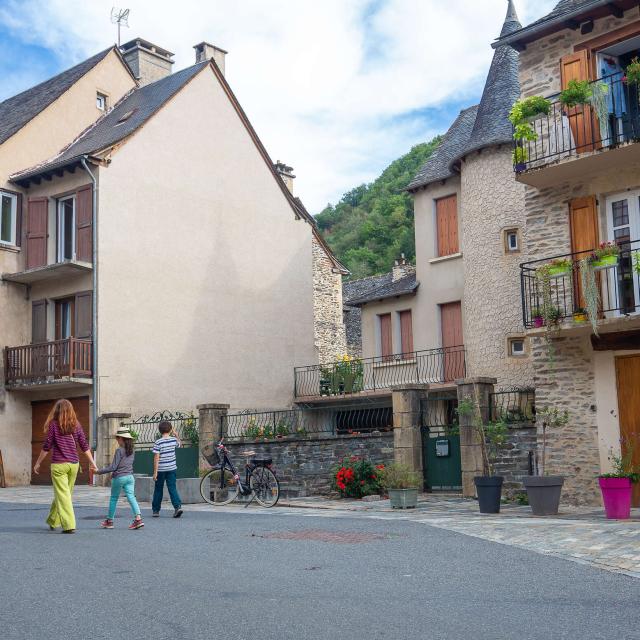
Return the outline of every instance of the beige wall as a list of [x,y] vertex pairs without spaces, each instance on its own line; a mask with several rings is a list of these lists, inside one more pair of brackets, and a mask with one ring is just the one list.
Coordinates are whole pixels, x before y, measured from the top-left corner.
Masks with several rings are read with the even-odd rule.
[[[115,53],[111,52],[66,92],[13,136],[0,146],[0,187],[15,191],[21,190],[6,180],[10,174],[32,166],[56,154],[103,113],[96,108],[96,94],[97,90],[108,94],[111,106],[136,84]],[[30,482],[31,444],[31,394],[8,392],[0,386],[0,449],[3,455],[6,476],[8,484],[24,484]],[[25,287],[0,281],[0,346],[15,346],[29,343],[31,338],[31,325],[30,305],[35,296],[44,296],[46,292],[35,286],[27,300]],[[13,273],[24,269],[24,251],[0,248],[0,273]],[[39,190],[51,189],[52,183],[44,182]],[[71,282],[65,292],[78,286],[88,287]],[[0,367],[0,378],[4,378],[4,371]]]
[[393,298],[378,302],[370,302],[361,307],[362,357],[369,358],[381,355],[381,349],[378,316],[382,314],[391,313],[392,323],[393,353],[402,353],[400,333],[400,322],[397,314],[401,311],[412,310],[412,323],[414,343],[414,351],[421,348],[416,341],[416,325],[418,321],[416,306],[416,295],[406,295],[398,298]]
[[293,366],[317,362],[313,321],[312,229],[305,221],[295,220],[293,210],[208,66],[113,156],[112,164],[100,174],[98,304],[99,395],[101,412],[126,411],[134,414],[166,408],[191,408],[201,402],[226,402],[234,408],[285,407],[293,401]]

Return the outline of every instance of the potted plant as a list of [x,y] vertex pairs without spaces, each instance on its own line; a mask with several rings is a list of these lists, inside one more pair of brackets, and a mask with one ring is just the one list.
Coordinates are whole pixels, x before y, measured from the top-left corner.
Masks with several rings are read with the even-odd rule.
[[544,326],[544,318],[541,310],[537,307],[532,309],[532,318],[533,324],[535,328],[540,328]]
[[592,89],[589,81],[585,80],[570,80],[567,85],[567,86],[560,94],[559,98],[562,105],[567,109],[574,108],[579,105],[587,104],[590,100],[592,96]]
[[513,104],[508,117],[514,127],[524,122],[530,122],[542,115],[549,115],[551,108],[551,102],[547,99],[541,96],[530,96],[530,97],[519,99]]
[[480,513],[499,513],[502,489],[504,477],[495,475],[495,464],[500,450],[506,442],[508,433],[508,428],[505,422],[501,420],[485,423],[482,418],[481,410],[477,402],[469,398],[465,398],[459,403],[457,411],[459,415],[468,417],[475,432],[481,448],[483,475],[474,477],[474,482],[479,504]]
[[354,498],[361,498],[368,495],[380,494],[381,490],[381,465],[376,466],[368,460],[359,456],[349,455],[342,459],[340,463],[333,468],[332,475],[332,487],[340,493],[341,497]]
[[422,484],[420,476],[417,472],[412,471],[408,465],[397,463],[393,463],[380,470],[382,488],[386,490],[389,496],[391,507],[401,509],[415,508],[417,505],[418,492]]
[[599,246],[592,254],[590,260],[592,268],[597,271],[598,270],[606,269],[617,266],[620,249],[617,244],[610,242],[602,242]]
[[625,70],[625,74],[623,80],[628,84],[638,84],[640,81],[640,61],[636,55],[631,61]]
[[568,411],[561,411],[555,407],[547,407],[536,415],[536,422],[542,421],[541,459],[537,469],[538,475],[526,476],[523,481],[533,514],[539,516],[556,515],[558,512],[564,477],[555,475],[546,475],[546,457],[547,429],[560,427],[568,424]]
[[630,519],[630,514],[633,484],[640,480],[640,473],[632,464],[633,454],[632,443],[629,443],[626,454],[617,455],[612,450],[609,457],[612,468],[612,473],[601,474],[598,478],[607,519]]
[[588,317],[587,312],[583,307],[578,307],[573,313],[573,320],[575,324],[584,324],[588,321]]
[[521,146],[516,146],[513,151],[512,157],[515,171],[520,172],[526,170],[528,158],[528,153],[527,149]]
[[549,278],[560,278],[570,273],[573,265],[571,259],[565,258],[559,258],[551,261],[551,262],[540,267],[536,270],[541,272],[546,271]]

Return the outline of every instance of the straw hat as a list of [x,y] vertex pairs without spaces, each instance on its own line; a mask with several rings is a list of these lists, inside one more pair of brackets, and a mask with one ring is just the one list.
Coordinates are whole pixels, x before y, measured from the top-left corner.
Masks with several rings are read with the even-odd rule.
[[120,429],[116,432],[115,437],[118,437],[128,439],[134,439],[134,436],[130,433],[128,429]]

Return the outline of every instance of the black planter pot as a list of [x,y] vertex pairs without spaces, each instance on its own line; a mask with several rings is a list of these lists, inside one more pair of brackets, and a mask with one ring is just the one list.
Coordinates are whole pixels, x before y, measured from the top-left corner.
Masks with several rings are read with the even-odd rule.
[[557,515],[559,507],[561,492],[564,481],[564,477],[560,476],[529,476],[524,478],[523,482],[526,489],[530,506],[533,514],[538,516]]
[[479,509],[481,513],[500,513],[500,508],[501,494],[504,478],[500,476],[491,476],[487,477],[475,477],[474,482],[477,493],[479,505]]

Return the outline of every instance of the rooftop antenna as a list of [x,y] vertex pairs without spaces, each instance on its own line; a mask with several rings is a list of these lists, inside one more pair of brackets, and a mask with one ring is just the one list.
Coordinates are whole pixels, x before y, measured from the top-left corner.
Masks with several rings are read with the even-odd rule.
[[113,24],[117,24],[118,38],[118,48],[121,44],[121,26],[128,27],[128,19],[130,11],[129,9],[119,9],[115,7],[112,7],[111,14],[111,21]]

